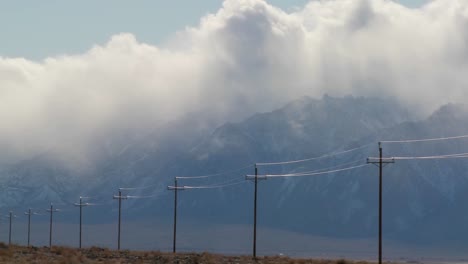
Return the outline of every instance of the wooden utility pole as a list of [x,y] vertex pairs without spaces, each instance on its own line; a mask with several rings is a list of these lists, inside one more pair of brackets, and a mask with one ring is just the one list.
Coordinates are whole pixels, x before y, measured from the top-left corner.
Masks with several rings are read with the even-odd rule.
[[121,205],[122,199],[127,199],[127,196],[122,196],[121,189],[119,189],[118,196],[113,195],[113,199],[118,199],[119,203],[118,223],[118,250],[120,250],[120,246],[121,232]]
[[177,176],[174,181],[174,186],[168,186],[168,190],[174,191],[174,211],[173,230],[173,253],[176,253],[176,244],[177,226],[177,206],[178,190],[184,190],[184,187],[178,187]]
[[49,212],[50,212],[50,221],[49,244],[49,248],[53,247],[52,246],[52,236],[53,220],[53,213],[55,212],[59,212],[59,209],[53,209],[53,205],[51,202],[50,209],[45,210]]
[[378,264],[382,264],[382,203],[383,179],[383,167],[388,164],[396,162],[393,160],[395,159],[390,159],[388,158],[384,159],[383,157],[382,144],[383,143],[379,142],[379,158],[368,158],[366,163],[378,165],[379,169],[379,225],[379,234],[378,255]]
[[28,212],[23,213],[26,215],[28,215],[28,230],[27,234],[28,232],[27,239],[27,245],[29,248],[30,244],[30,230],[31,220],[31,216],[32,212],[31,211],[31,207],[30,209],[29,207]]
[[252,253],[253,259],[257,257],[257,206],[258,186],[258,180],[266,180],[266,176],[260,176],[258,175],[258,171],[257,164],[255,164],[255,175],[248,175],[246,176],[246,180],[253,180],[254,182],[254,201],[253,199],[254,205],[254,211],[253,232],[253,246]]
[[88,198],[86,197],[81,197],[80,195],[79,199],[79,203],[75,203],[74,205],[78,207],[79,207],[79,247],[81,250],[82,246],[82,208],[85,206],[91,205],[88,203],[83,203],[82,200],[84,198]]

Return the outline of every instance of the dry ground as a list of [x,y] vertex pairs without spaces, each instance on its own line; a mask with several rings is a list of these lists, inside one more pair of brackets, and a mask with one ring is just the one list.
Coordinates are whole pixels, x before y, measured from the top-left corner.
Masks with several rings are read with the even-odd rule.
[[25,263],[76,264],[81,263],[85,264],[104,263],[108,264],[127,263],[165,263],[170,264],[174,263],[183,264],[215,264],[219,263],[240,264],[254,263],[263,264],[365,264],[368,262],[355,262],[343,260],[321,260],[299,259],[293,259],[285,257],[261,257],[254,261],[250,256],[228,256],[206,253],[184,253],[174,254],[155,251],[116,251],[103,248],[93,247],[81,250],[65,247],[53,247],[51,250],[46,247],[27,247],[14,245],[10,246],[0,243],[0,263]]

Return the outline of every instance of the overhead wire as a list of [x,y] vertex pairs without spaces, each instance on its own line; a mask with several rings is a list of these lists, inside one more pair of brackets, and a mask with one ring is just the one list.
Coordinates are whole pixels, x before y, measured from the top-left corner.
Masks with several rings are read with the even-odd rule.
[[146,196],[126,196],[126,198],[131,199],[138,199],[151,198],[159,196],[160,195],[150,195]]
[[215,177],[227,174],[234,172],[240,171],[247,168],[252,167],[253,167],[253,164],[249,164],[236,169],[229,170],[217,173],[204,175],[194,176],[177,176],[176,179],[199,179]]
[[337,165],[324,168],[322,168],[310,171],[296,172],[293,174],[306,173],[314,173],[324,171],[331,170],[352,164],[356,163],[361,162],[364,160],[362,159],[358,159],[360,160],[355,160],[350,162],[344,163]]
[[468,138],[468,135],[459,135],[461,136],[444,137],[434,138],[418,139],[400,140],[393,140],[379,141],[382,143],[407,143],[422,142],[437,141],[450,140],[459,139]]
[[118,189],[120,190],[136,190],[147,189],[160,185],[158,184],[153,184],[151,185],[139,187],[122,187]]
[[[362,165],[353,166],[345,168],[333,170],[319,172],[311,173],[301,173],[281,174],[273,174],[257,175],[257,176],[269,178],[278,177],[295,177],[310,176],[314,176],[328,174],[345,171],[347,171],[363,167],[370,165],[371,164],[360,164]],[[253,175],[248,175],[251,176]]]
[[393,157],[393,159],[398,160],[421,160],[440,159],[451,159],[464,158],[468,158],[468,153],[461,153],[457,154],[440,155],[432,156],[421,156],[403,157]]
[[212,189],[223,188],[236,185],[243,184],[247,182],[244,180],[241,181],[227,184],[218,185],[214,185],[198,186],[183,186],[183,189]]
[[297,160],[274,162],[256,163],[257,166],[263,166],[278,165],[282,165],[298,163],[322,159],[324,158],[336,156],[348,153],[365,148],[373,144],[374,143],[370,143],[354,148],[348,150],[340,151],[339,152],[335,151],[331,153],[320,156],[309,158]]

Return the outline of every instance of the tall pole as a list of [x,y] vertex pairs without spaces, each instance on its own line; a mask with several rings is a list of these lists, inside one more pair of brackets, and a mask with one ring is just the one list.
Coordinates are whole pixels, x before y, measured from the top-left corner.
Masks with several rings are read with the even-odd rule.
[[80,224],[79,229],[79,247],[81,250],[82,244],[82,209],[83,205],[82,203],[82,199],[80,196],[80,207],[79,205],[80,211],[80,217],[79,226]]
[[254,193],[254,221],[253,240],[253,258],[256,258],[256,236],[257,214],[257,195],[258,177],[258,169],[256,163],[255,166],[255,177],[254,184],[255,188]]
[[379,235],[378,241],[379,239],[378,246],[378,264],[382,264],[382,236],[383,238],[382,224],[383,216],[382,218],[383,204],[383,167],[388,164],[396,162],[393,160],[395,159],[384,159],[383,156],[382,143],[380,142],[378,143],[379,151],[379,156],[376,162],[376,158],[369,158],[367,159],[367,163],[378,165],[379,169],[379,217],[378,221]]
[[49,244],[49,248],[51,248],[52,244],[52,235],[53,219],[53,213],[55,212],[59,212],[59,209],[53,209],[53,205],[51,202],[50,209],[45,210],[50,212],[50,221]]
[[121,209],[122,199],[127,199],[127,196],[122,196],[122,193],[120,187],[118,193],[118,196],[113,195],[113,199],[118,199],[119,203],[118,221],[118,245],[117,247],[119,251],[120,249],[121,231]]
[[174,191],[174,210],[173,229],[173,253],[176,253],[176,245],[177,225],[177,203],[178,189],[183,190],[186,188],[182,187],[178,187],[178,184],[177,177],[175,177],[174,182],[174,186],[170,186],[166,187],[171,191]]
[[79,203],[75,203],[74,205],[78,207],[79,207],[79,247],[81,250],[82,246],[82,209],[83,207],[93,205],[88,203],[83,203],[82,199],[87,199],[91,197],[84,197],[80,196],[79,199]]
[[382,145],[380,141],[379,144],[379,262],[377,263],[381,264],[382,262],[382,180],[383,168]]
[[11,245],[11,238],[12,222],[12,216],[13,218],[12,213],[12,211],[10,211],[9,214],[9,245]]
[[27,212],[24,212],[25,215],[28,215],[28,223],[27,240],[27,245],[29,248],[30,244],[30,239],[31,223],[31,215],[33,214],[37,214],[33,212],[32,213],[32,209],[30,207]]
[[118,222],[118,250],[120,250],[120,246],[121,232],[121,201],[122,197],[121,195],[121,191],[119,188],[119,205]]
[[177,178],[175,178],[175,182],[174,197],[174,215],[173,232],[173,253],[176,253],[176,240],[177,222],[177,189],[178,187],[177,182]]

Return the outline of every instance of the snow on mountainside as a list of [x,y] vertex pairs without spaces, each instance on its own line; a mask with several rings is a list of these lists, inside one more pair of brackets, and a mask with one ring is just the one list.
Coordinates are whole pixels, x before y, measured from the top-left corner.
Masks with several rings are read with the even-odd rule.
[[[325,96],[320,100],[304,97],[272,112],[257,114],[239,123],[227,123],[207,133],[210,127],[198,124],[195,116],[173,125],[164,132],[148,133],[129,142],[113,145],[110,139],[98,147],[104,154],[96,164],[85,170],[70,170],[45,157],[39,157],[1,170],[0,184],[5,191],[0,194],[2,208],[27,208],[32,200],[37,205],[51,202],[74,203],[79,195],[92,195],[107,203],[119,187],[149,187],[127,192],[132,195],[152,195],[154,199],[124,202],[125,209],[139,211],[138,218],[152,213],[169,219],[173,193],[166,191],[166,186],[172,184],[174,176],[189,176],[215,173],[238,168],[245,168],[211,178],[198,180],[180,180],[180,185],[205,185],[241,181],[245,175],[253,173],[253,164],[257,162],[271,162],[320,156],[327,153],[364,146],[356,151],[329,158],[294,164],[277,166],[259,166],[259,174],[301,172],[334,167],[340,164],[364,164],[366,157],[377,155],[377,141],[384,140],[422,138],[468,134],[468,112],[460,105],[446,105],[424,120],[414,121],[405,109],[390,100],[355,97],[336,98]],[[377,228],[377,168],[369,166],[346,172],[310,177],[268,179],[259,184],[259,225],[268,226],[321,235],[362,237],[375,235]],[[422,242],[432,238],[442,241],[463,241],[468,235],[468,228],[462,224],[468,217],[463,208],[468,195],[467,164],[461,159],[432,161],[399,161],[386,167],[384,173],[384,231],[387,237]],[[180,197],[180,210],[191,218],[210,223],[250,223],[252,211],[252,184],[247,182],[223,189],[185,191]],[[402,144],[384,144],[384,156],[417,156],[468,152],[468,139],[455,141]],[[93,212],[104,220],[107,216],[106,209]]]

